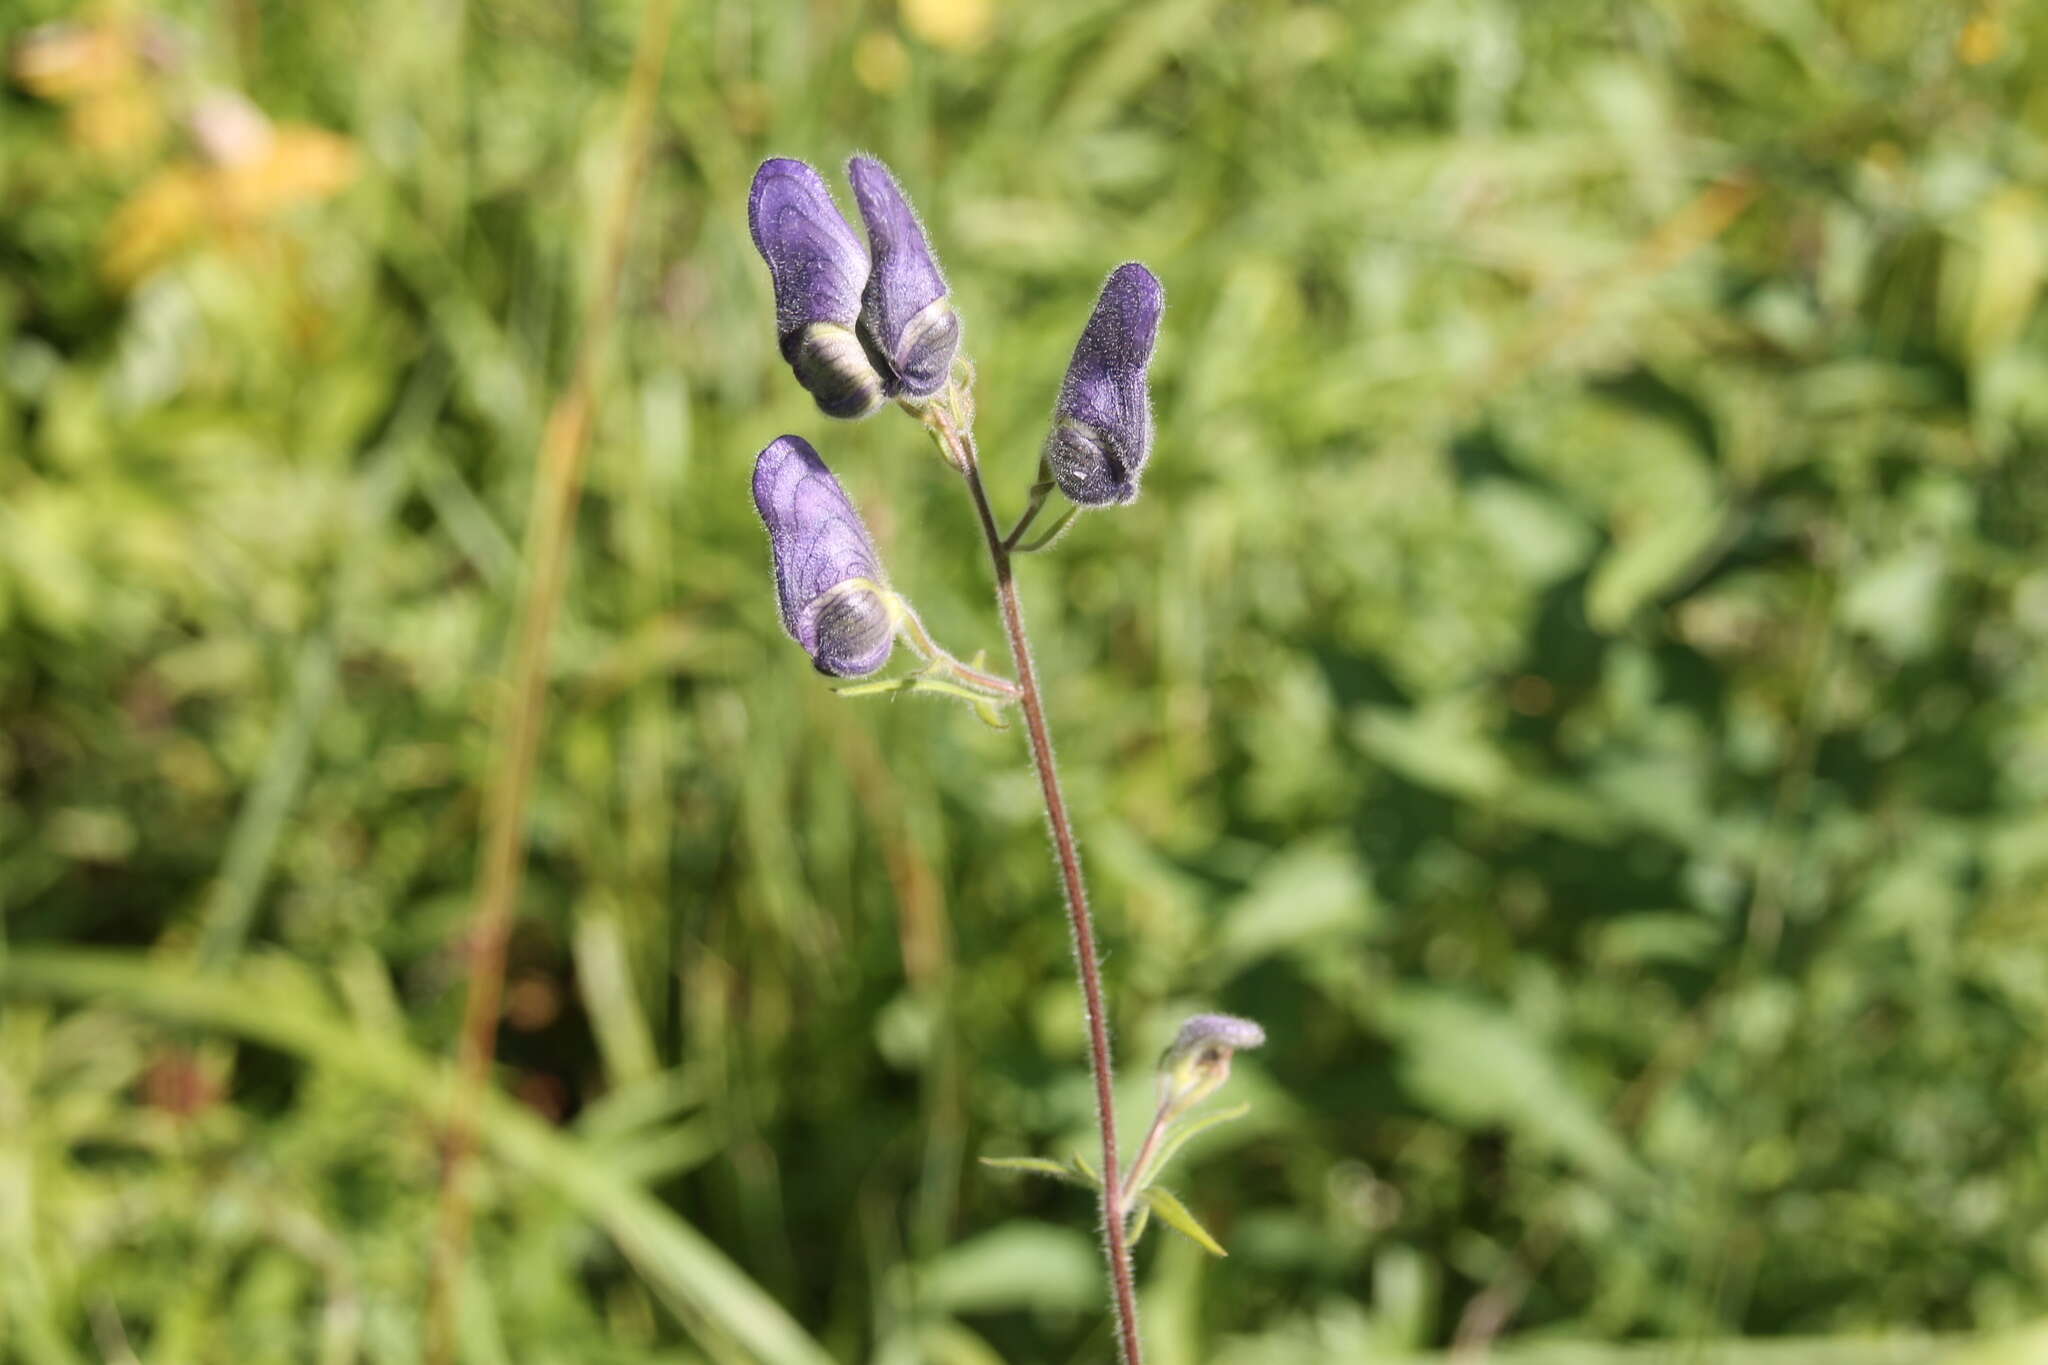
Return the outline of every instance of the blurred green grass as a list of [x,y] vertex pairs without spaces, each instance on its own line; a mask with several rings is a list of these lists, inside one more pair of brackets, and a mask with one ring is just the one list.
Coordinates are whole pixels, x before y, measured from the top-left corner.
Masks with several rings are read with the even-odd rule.
[[[2030,1360],[2048,1301],[2046,980],[2048,333],[2048,14],[2001,3],[1081,3],[986,10],[718,3],[681,8],[607,372],[554,675],[502,1053],[507,1091],[565,1128],[493,1118],[464,1358],[665,1361],[804,1357],[891,1362],[1096,1359],[1108,1351],[1081,1201],[978,1171],[973,1155],[1073,1148],[1090,1122],[1077,999],[1030,775],[1018,744],[942,707],[835,702],[778,630],[746,480],[752,453],[783,430],[813,438],[864,507],[899,585],[954,650],[1001,649],[961,490],[903,421],[827,425],[782,369],[742,204],[758,157],[884,155],[924,210],[966,319],[996,497],[1017,506],[1065,358],[1103,272],[1136,256],[1168,286],[1148,494],[1021,569],[1106,942],[1130,1116],[1144,1105],[1143,1065],[1193,1006],[1255,1015],[1274,1039],[1231,1083],[1255,1113],[1192,1150],[1177,1188],[1233,1252],[1216,1264],[1149,1237],[1139,1259],[1157,1361],[1395,1359],[1501,1319],[1513,1359]],[[102,103],[0,94],[0,1217],[0,1358],[415,1360],[435,1171],[433,1058],[450,1050],[491,712],[541,425],[573,351],[638,7],[168,4],[149,75],[113,65]],[[280,124],[347,138],[349,183],[264,210],[216,196],[131,280],[106,265],[150,187],[199,165],[182,123],[207,89],[239,90]],[[10,48],[65,7],[28,2],[10,16]]]

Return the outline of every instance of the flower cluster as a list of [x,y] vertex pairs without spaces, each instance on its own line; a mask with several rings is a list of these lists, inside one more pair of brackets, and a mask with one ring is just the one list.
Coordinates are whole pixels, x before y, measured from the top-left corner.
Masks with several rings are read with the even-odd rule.
[[753,242],[768,265],[775,295],[779,346],[798,379],[828,416],[855,419],[870,415],[891,398],[929,399],[947,383],[960,337],[960,323],[948,300],[946,283],[916,215],[891,173],[878,160],[855,156],[847,167],[869,242],[864,247],[839,210],[825,181],[808,164],[788,158],[769,159],[757,172],[748,204]]
[[[780,354],[826,416],[863,419],[894,399],[933,424],[938,410],[965,400],[954,374],[962,331],[944,276],[916,212],[889,168],[871,157],[854,156],[846,169],[867,241],[858,236],[820,174],[804,161],[774,157],[759,166],[749,198],[750,233],[770,273]],[[865,677],[888,662],[896,634],[904,632],[928,664],[905,686],[984,702],[1009,700],[1015,686],[973,670],[930,643],[906,602],[887,587],[874,546],[851,501],[810,444],[785,434],[759,452],[754,479],[755,500],[769,533],[784,626],[824,674],[844,678]],[[1163,288],[1146,266],[1133,262],[1118,266],[1105,283],[1060,387],[1031,505],[1003,548],[1022,553],[1021,533],[1055,486],[1077,508],[1122,504],[1135,498],[1152,439],[1148,371],[1164,305]]]

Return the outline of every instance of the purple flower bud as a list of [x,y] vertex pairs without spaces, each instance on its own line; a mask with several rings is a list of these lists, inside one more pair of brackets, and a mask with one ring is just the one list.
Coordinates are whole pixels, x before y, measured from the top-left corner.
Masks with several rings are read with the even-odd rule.
[[900,391],[915,398],[928,398],[947,385],[960,336],[960,322],[947,297],[947,286],[917,216],[888,169],[878,160],[857,155],[848,162],[848,172],[874,257],[859,311],[859,336],[892,395]]
[[1256,1049],[1267,1041],[1263,1028],[1253,1020],[1219,1014],[1195,1015],[1185,1021],[1168,1050],[1168,1058],[1175,1059],[1194,1054],[1206,1048],[1216,1048],[1230,1051]]
[[896,627],[878,554],[852,502],[813,448],[799,436],[783,435],[762,450],[757,458],[753,482],[754,500],[770,536],[780,609],[785,630],[805,649],[820,672],[837,677],[861,677],[880,669],[891,655]]
[[885,399],[884,382],[867,357],[855,330],[861,314],[861,291],[868,278],[869,255],[837,207],[823,179],[807,163],[787,158],[765,160],[755,175],[749,201],[749,222],[754,242],[768,266],[775,295],[779,348],[803,385],[830,417],[859,418],[876,410]]
[[1231,1058],[1237,1050],[1256,1048],[1265,1044],[1264,1031],[1255,1021],[1221,1014],[1193,1015],[1185,1022],[1161,1058],[1158,1068],[1162,1118],[1170,1120],[1213,1092],[1229,1075]]
[[1137,496],[1140,476],[1150,453],[1152,432],[1147,376],[1164,304],[1163,287],[1145,266],[1133,262],[1120,265],[1108,278],[1080,338],[1063,381],[1045,454],[1056,484],[1071,501],[1084,507],[1128,503]]

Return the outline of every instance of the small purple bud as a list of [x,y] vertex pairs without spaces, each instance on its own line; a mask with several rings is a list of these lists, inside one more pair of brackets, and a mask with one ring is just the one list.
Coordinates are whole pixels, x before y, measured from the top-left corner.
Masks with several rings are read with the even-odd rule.
[[784,435],[759,452],[753,479],[754,499],[770,537],[781,616],[786,630],[808,652],[819,672],[836,677],[862,677],[883,667],[892,652],[896,624],[876,549],[854,505],[813,448],[799,436]]
[[755,175],[749,201],[749,222],[753,239],[769,269],[776,302],[778,341],[784,358],[827,416],[858,418],[875,411],[884,401],[884,381],[869,361],[857,335],[862,289],[870,270],[867,251],[840,212],[825,182],[809,165],[789,158],[765,160]]
[[891,395],[898,392],[926,399],[947,385],[960,336],[960,322],[947,297],[947,286],[916,214],[889,170],[876,159],[857,155],[848,162],[848,173],[869,238],[874,263],[862,298],[858,324],[861,340]]
[[1233,1051],[1254,1049],[1264,1045],[1266,1036],[1262,1027],[1254,1021],[1240,1017],[1218,1014],[1204,1014],[1194,1016],[1185,1021],[1168,1050],[1168,1057],[1177,1059],[1211,1047]]
[[1220,1087],[1229,1074],[1233,1052],[1262,1046],[1266,1040],[1264,1031],[1255,1021],[1221,1014],[1202,1014],[1187,1019],[1163,1055],[1158,1066],[1162,1116],[1170,1120]]
[[1152,433],[1147,374],[1164,305],[1163,287],[1144,265],[1132,261],[1118,267],[1106,281],[1073,354],[1062,385],[1045,453],[1056,484],[1071,501],[1084,507],[1128,503],[1137,496],[1140,477],[1150,454]]

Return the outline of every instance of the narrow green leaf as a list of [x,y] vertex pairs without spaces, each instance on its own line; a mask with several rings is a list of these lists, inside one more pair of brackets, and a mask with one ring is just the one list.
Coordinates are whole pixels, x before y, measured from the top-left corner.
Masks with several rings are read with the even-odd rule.
[[1153,1188],[1144,1192],[1145,1201],[1165,1222],[1211,1254],[1221,1258],[1228,1254],[1201,1225],[1178,1198],[1165,1189]]
[[655,1075],[660,1069],[652,1026],[640,1001],[625,933],[616,910],[595,907],[578,914],[572,942],[577,985],[611,1084],[619,1085]]
[[920,674],[910,674],[901,677],[865,682],[832,689],[836,696],[848,698],[905,693],[939,696],[969,702],[978,706],[995,704],[998,699],[965,686]]
[[1149,1224],[1152,1206],[1148,1203],[1140,1205],[1132,1219],[1128,1237],[1128,1245],[1135,1248]]
[[1072,1184],[1086,1184],[1072,1168],[1046,1158],[1020,1157],[979,1157],[980,1163],[993,1168],[1045,1175]]

